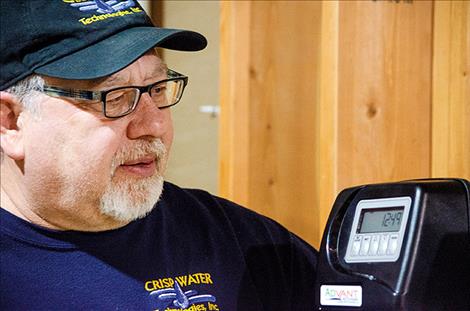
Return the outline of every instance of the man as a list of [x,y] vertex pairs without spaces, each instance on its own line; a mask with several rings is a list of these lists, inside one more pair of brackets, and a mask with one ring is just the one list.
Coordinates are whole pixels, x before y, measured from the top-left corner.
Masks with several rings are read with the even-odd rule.
[[313,282],[315,276],[316,254],[314,249],[273,221],[204,191],[183,189],[162,180],[173,135],[170,107],[178,103],[189,78],[167,68],[154,50],[155,46],[185,51],[198,51],[206,46],[206,38],[195,32],[154,27],[141,7],[135,1],[17,0],[0,2],[1,60],[0,105],[2,164],[2,197],[0,215],[0,309],[5,310],[266,310],[311,310],[314,301]]

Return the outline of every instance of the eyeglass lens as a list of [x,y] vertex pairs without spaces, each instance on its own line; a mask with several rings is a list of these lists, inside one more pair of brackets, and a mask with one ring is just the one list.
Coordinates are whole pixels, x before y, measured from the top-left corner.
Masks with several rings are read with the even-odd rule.
[[[123,88],[107,93],[105,98],[106,114],[109,117],[118,117],[129,113],[135,108],[140,97],[140,89],[131,87],[129,88]],[[177,103],[181,97],[184,85],[184,80],[176,80],[174,81],[168,81],[156,84],[148,92],[154,104],[161,109],[171,106]]]

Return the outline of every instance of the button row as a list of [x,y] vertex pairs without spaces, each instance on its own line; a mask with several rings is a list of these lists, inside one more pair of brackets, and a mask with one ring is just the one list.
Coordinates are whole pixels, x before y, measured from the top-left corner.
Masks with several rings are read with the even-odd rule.
[[354,236],[353,241],[351,252],[351,256],[389,256],[394,255],[397,250],[398,246],[398,234],[381,234],[379,235],[358,235]]

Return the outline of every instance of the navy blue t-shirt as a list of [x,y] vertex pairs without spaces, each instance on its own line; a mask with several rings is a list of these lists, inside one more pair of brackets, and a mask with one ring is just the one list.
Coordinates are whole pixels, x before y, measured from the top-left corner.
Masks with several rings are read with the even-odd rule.
[[55,231],[36,226],[0,209],[0,310],[180,310],[203,311],[215,310],[232,311],[312,310],[314,299],[314,283],[317,253],[313,248],[275,222],[226,200],[211,195],[205,191],[182,189],[165,182],[163,195],[156,207],[148,216],[115,230],[95,233],[70,231]]

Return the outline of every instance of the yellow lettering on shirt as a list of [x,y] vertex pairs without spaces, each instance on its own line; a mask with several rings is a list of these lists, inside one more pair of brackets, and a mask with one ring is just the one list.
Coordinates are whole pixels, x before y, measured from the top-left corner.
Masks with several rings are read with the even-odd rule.
[[79,3],[88,1],[90,0],[63,0],[63,2],[71,4],[69,3]]
[[195,273],[186,275],[178,276],[174,278],[163,278],[152,280],[145,282],[144,287],[146,291],[152,291],[161,289],[172,288],[174,287],[175,281],[182,287],[198,284],[213,284],[213,282],[210,273]]
[[168,307],[164,310],[167,311],[207,311],[207,309],[205,305],[201,304],[196,304],[198,305],[193,305],[189,307],[186,309],[177,309]]

